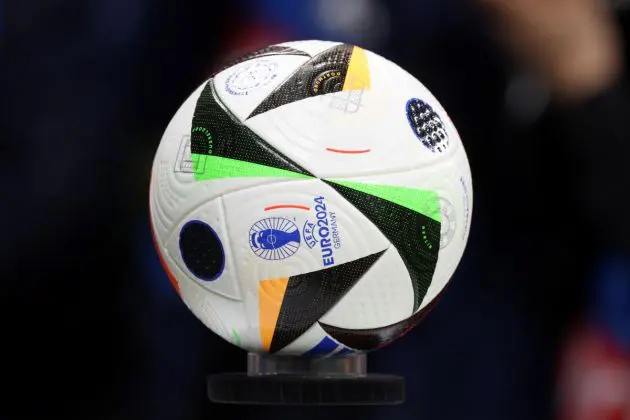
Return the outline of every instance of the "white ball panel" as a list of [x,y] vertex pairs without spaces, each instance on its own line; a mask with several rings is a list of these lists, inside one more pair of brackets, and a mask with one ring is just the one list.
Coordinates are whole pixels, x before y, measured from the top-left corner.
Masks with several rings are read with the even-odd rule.
[[399,322],[411,316],[413,312],[414,294],[412,283],[403,261],[394,247],[390,245],[388,249],[363,277],[356,284],[321,320],[325,324],[347,329],[365,329],[383,327]]
[[163,258],[173,273],[179,280],[180,294],[183,301],[196,317],[215,333],[227,341],[236,344],[242,331],[247,331],[249,328],[248,320],[243,316],[244,310],[242,302],[230,299],[226,299],[219,294],[210,293],[197,282],[191,279],[189,275],[178,266],[173,260],[170,253],[166,253]]
[[[237,300],[241,300],[242,298],[236,266],[234,259],[223,207],[223,199],[220,197],[203,204],[196,208],[182,219],[176,226],[170,237],[166,242],[165,247],[172,261],[191,279],[202,287],[226,298]],[[199,279],[187,268],[180,251],[180,233],[183,226],[187,223],[194,220],[198,220],[209,225],[218,237],[221,243],[225,257],[224,267],[223,271],[217,279],[210,281]]]

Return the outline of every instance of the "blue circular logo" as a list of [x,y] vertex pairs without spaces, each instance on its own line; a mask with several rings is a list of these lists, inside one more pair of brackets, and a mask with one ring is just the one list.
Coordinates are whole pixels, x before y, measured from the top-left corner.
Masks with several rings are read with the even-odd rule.
[[424,146],[434,153],[442,153],[448,148],[449,142],[449,138],[443,122],[440,117],[428,103],[416,98],[411,98],[406,105],[406,112],[409,123],[416,136]]
[[279,217],[272,217],[259,220],[252,226],[249,232],[249,243],[252,250],[257,256],[263,259],[272,261],[285,259],[295,254],[299,248],[301,241],[299,229],[293,221]]

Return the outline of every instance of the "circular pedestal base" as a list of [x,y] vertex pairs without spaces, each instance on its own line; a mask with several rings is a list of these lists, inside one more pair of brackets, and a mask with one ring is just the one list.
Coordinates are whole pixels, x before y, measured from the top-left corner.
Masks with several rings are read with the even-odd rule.
[[270,405],[389,405],[402,403],[404,399],[404,378],[397,376],[373,374],[362,376],[338,376],[330,377],[313,375],[285,374],[252,376],[244,373],[211,375],[208,380],[208,395],[211,401],[224,403]]
[[325,357],[283,356],[249,353],[247,361],[247,374],[232,373],[212,375],[208,381],[208,395],[211,401],[224,403],[270,405],[388,405],[402,403],[404,399],[404,378],[396,376],[375,374],[367,374],[367,359],[365,354],[350,353]]

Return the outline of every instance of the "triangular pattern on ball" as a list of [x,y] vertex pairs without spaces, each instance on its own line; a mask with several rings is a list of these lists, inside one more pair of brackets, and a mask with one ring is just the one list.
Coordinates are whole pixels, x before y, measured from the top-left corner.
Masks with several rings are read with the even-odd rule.
[[327,180],[330,182],[340,185],[375,196],[379,197],[418,213],[422,214],[436,221],[440,222],[441,214],[441,210],[438,193],[431,190],[424,190],[400,186],[367,183],[363,182],[340,180]]
[[319,324],[324,330],[329,335],[337,341],[350,348],[362,351],[369,351],[378,349],[385,346],[404,335],[416,326],[419,322],[423,320],[426,316],[434,307],[441,296],[440,294],[426,306],[415,313],[410,317],[394,324],[378,328],[362,329],[347,329],[325,324],[320,321]]
[[[439,251],[440,232],[441,226],[438,215],[435,221],[433,212],[431,217],[409,208],[410,203],[418,203],[427,198],[428,191],[416,190],[419,198],[415,199],[401,196],[398,187],[393,187],[390,192],[385,185],[372,185],[365,183],[358,184],[346,182],[342,185],[339,181],[335,182],[323,180],[358,209],[379,229],[398,251],[407,269],[412,282],[414,293],[414,311],[419,308],[431,283],[437,262]],[[407,188],[406,194],[411,194],[413,190]],[[439,202],[436,194],[435,199],[439,210]]]
[[296,72],[279,86],[260,104],[252,111],[248,119],[284,105],[315,96],[344,91],[369,89],[371,85],[370,74],[366,51],[359,47],[347,44],[340,44],[326,50],[315,56],[298,68]]
[[235,177],[267,177],[271,176],[299,178],[314,177],[308,171],[277,150],[236,119],[218,102],[212,79],[206,85],[199,96],[193,116],[191,134],[191,156],[196,180]]
[[[277,352],[295,340],[310,328],[343,297],[383,254],[385,250],[346,263],[312,272],[289,277],[277,318],[271,342],[267,350],[272,353]],[[269,321],[276,315],[265,313],[265,326],[269,325]],[[264,336],[261,329],[261,338],[269,336],[266,327]],[[265,305],[271,311],[276,308],[272,305]],[[261,319],[261,328],[263,323]]]

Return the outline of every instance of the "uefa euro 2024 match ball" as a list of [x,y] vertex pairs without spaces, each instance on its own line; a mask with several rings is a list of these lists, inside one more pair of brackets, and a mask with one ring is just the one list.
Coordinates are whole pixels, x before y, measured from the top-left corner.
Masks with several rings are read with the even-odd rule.
[[154,239],[164,269],[186,306],[214,333],[247,351],[277,355],[326,356],[368,352],[386,345],[406,333],[422,319],[451,278],[464,252],[471,222],[472,206],[472,183],[468,159],[457,131],[443,107],[422,83],[391,61],[358,46],[326,41],[298,41],[273,45],[246,55],[206,80],[186,99],[165,130],[154,159],[150,187],[150,215]]

